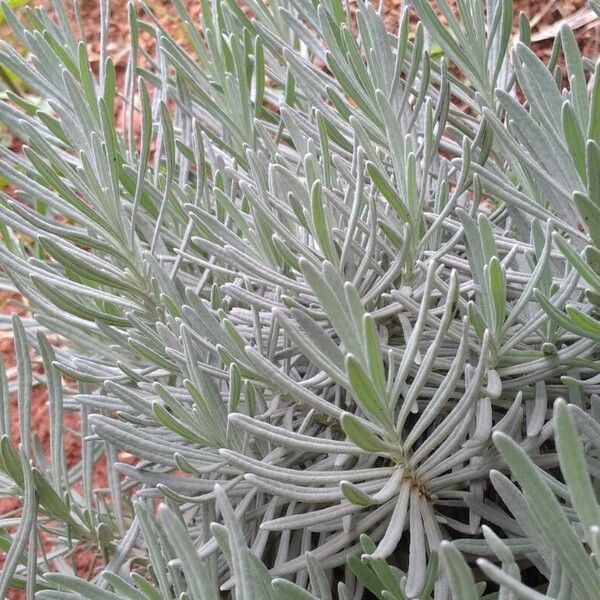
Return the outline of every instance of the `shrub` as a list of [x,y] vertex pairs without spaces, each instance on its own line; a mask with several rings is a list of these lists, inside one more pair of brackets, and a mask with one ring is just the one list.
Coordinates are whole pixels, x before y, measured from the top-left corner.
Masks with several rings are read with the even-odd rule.
[[[341,0],[245,1],[249,14],[229,0],[202,1],[198,24],[177,0],[172,4],[188,38],[181,46],[143,5],[129,4],[130,56],[122,87],[107,49],[108,3],[103,2],[99,74],[92,71],[84,43],[72,32],[62,2],[54,2],[55,20],[39,9],[26,9],[22,22],[4,5],[5,17],[32,59],[1,43],[0,66],[17,74],[43,106],[7,90],[0,119],[26,142],[19,155],[0,147],[0,175],[17,188],[16,199],[1,193],[1,263],[11,286],[28,300],[33,318],[13,318],[20,442],[11,437],[7,377],[3,368],[0,464],[2,494],[22,500],[18,515],[5,514],[0,544],[6,552],[0,595],[17,586],[39,599],[357,599],[600,598],[598,502],[600,287],[600,84],[597,65],[581,56],[571,29],[562,28],[547,65],[528,48],[529,24],[522,18],[518,43],[511,42],[512,1],[458,2],[458,16],[441,0],[436,13],[427,0],[412,1],[421,22],[412,29],[405,10],[396,33],[388,34],[376,9],[360,0],[353,16]],[[31,387],[38,380],[47,387],[50,428],[49,453],[30,429]],[[73,466],[64,454],[65,417],[80,413],[82,458]],[[88,574],[73,569],[77,551],[91,560]],[[94,485],[103,461],[107,463],[107,487]],[[566,88],[560,58],[566,59]]]

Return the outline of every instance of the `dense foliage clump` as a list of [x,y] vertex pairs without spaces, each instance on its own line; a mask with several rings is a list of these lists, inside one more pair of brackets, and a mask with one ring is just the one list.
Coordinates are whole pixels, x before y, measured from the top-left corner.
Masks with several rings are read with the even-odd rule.
[[[413,0],[418,26],[405,10],[396,33],[387,32],[375,6],[359,0],[354,13],[340,0],[246,0],[244,12],[233,0],[202,0],[199,24],[174,0],[172,10],[188,36],[185,46],[175,41],[143,3],[129,3],[130,55],[124,85],[120,87],[107,48],[108,1],[103,0],[99,74],[92,71],[84,43],[73,33],[61,1],[54,2],[54,15],[28,8],[20,20],[5,6],[5,16],[29,58],[0,42],[0,65],[23,81],[31,95],[5,91],[0,120],[26,142],[19,154],[0,147],[0,175],[17,190],[15,197],[0,193],[0,262],[8,285],[29,301],[33,317],[13,320],[19,385],[13,391],[2,369],[0,425],[0,490],[21,501],[18,513],[4,514],[0,546],[7,554],[0,576],[0,597],[14,587],[27,588],[28,598],[110,600],[314,599],[597,600],[600,596],[600,468],[600,66],[581,56],[571,29],[563,27],[546,65],[529,48],[529,25],[524,18],[514,39],[512,0],[456,1],[457,13],[444,1]],[[50,454],[30,430],[31,386],[38,379],[48,387]],[[81,415],[82,460],[69,466],[64,454],[65,418],[74,410]],[[8,395],[18,393],[19,445],[11,438]],[[91,557],[89,573],[73,568],[76,553]],[[105,460],[108,487],[93,485]]]

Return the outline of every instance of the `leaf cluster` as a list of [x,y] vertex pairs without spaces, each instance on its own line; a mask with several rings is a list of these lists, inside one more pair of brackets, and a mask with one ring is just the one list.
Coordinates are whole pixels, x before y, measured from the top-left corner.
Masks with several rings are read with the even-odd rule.
[[[529,23],[521,18],[518,39],[513,39],[511,0],[439,2],[412,1],[419,23],[412,28],[408,9],[390,34],[372,3],[358,0],[355,12],[341,0],[246,0],[244,11],[232,0],[202,0],[197,22],[179,0],[171,5],[188,38],[179,44],[141,0],[128,3],[131,52],[121,86],[107,45],[110,2],[102,0],[100,66],[96,74],[60,0],[51,13],[27,7],[20,18],[4,3],[1,10],[31,60],[0,41],[0,67],[13,71],[42,104],[9,90],[0,105],[0,122],[24,139],[22,154],[0,147],[0,176],[17,190],[15,198],[0,191],[2,285],[27,299],[32,316],[3,321],[14,333],[18,384],[0,367],[0,492],[21,502],[18,512],[1,515],[0,546],[7,554],[0,578],[0,597],[19,586],[38,599],[159,600],[265,599],[346,600],[596,599],[600,597],[598,488],[600,429],[600,67],[580,54],[572,30],[563,27],[546,65],[529,48]],[[48,388],[49,453],[31,429],[32,388]],[[80,414],[81,459],[71,464],[65,455],[65,422],[73,412]],[[10,424],[9,396],[17,393],[19,443]],[[76,552],[93,557],[87,576],[74,569]],[[107,464],[107,486],[93,485],[100,464]]]

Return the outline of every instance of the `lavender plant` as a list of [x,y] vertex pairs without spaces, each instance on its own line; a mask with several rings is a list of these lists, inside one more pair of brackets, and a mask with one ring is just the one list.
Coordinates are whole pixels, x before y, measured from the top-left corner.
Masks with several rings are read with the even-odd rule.
[[[40,106],[8,89],[0,106],[0,121],[25,140],[22,154],[0,147],[0,175],[17,189],[14,198],[0,191],[3,285],[27,298],[32,316],[3,321],[14,333],[18,380],[14,385],[0,368],[0,483],[3,495],[21,500],[20,510],[2,515],[0,597],[21,586],[29,598],[109,600],[317,599],[596,599],[600,597],[598,488],[600,293],[600,79],[597,65],[582,56],[568,27],[558,36],[548,65],[528,48],[529,24],[522,18],[518,40],[512,39],[512,0],[455,3],[412,1],[420,22],[412,28],[406,8],[395,32],[387,32],[376,6],[358,0],[355,13],[341,0],[246,0],[244,11],[232,0],[202,0],[199,23],[175,0],[171,8],[187,34],[185,46],[174,40],[143,1],[129,2],[130,52],[124,84],[119,86],[107,42],[111,3],[102,0],[100,68],[96,75],[90,65],[75,1],[76,33],[61,0],[53,0],[53,14],[27,7],[20,19],[3,3],[3,13],[31,60],[0,41],[0,62],[45,101]],[[33,384],[47,386],[51,451],[46,454],[30,425]],[[66,466],[64,417],[72,411],[81,414],[81,462]],[[8,397],[17,392],[20,444],[11,437]],[[87,577],[74,569],[73,554],[82,550],[97,558]],[[94,487],[94,471],[106,461],[108,487]],[[568,84],[564,87],[559,58],[565,57]],[[442,51],[437,59],[429,52],[433,41]]]

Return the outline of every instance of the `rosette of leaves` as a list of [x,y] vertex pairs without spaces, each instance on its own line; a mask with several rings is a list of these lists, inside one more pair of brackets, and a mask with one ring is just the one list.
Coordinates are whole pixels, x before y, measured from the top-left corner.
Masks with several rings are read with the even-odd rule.
[[[48,102],[43,110],[11,92],[0,106],[0,120],[25,140],[22,155],[0,148],[0,174],[17,189],[16,198],[0,195],[3,244],[0,259],[9,286],[29,300],[33,318],[15,323],[21,446],[10,442],[7,382],[3,387],[1,458],[3,493],[24,500],[18,530],[1,538],[8,554],[0,580],[0,593],[20,584],[39,598],[321,598],[451,598],[528,596],[593,597],[595,578],[582,585],[576,577],[596,568],[590,559],[563,569],[564,540],[578,557],[596,518],[582,510],[582,469],[593,472],[595,460],[555,449],[555,420],[574,439],[569,410],[559,402],[553,422],[551,401],[568,397],[584,430],[595,432],[595,400],[573,382],[597,371],[598,340],[564,321],[592,311],[581,279],[593,286],[577,253],[595,233],[580,222],[594,194],[593,156],[556,127],[595,128],[595,84],[588,95],[589,62],[583,61],[565,29],[547,66],[528,49],[526,22],[510,62],[512,3],[458,3],[458,19],[443,0],[438,7],[449,25],[443,28],[427,2],[414,2],[422,23],[411,29],[406,10],[395,33],[388,33],[375,7],[361,1],[353,13],[340,1],[246,2],[246,13],[232,1],[203,1],[197,23],[178,0],[172,5],[188,39],[177,43],[143,3],[129,3],[130,55],[122,87],[107,49],[109,2],[102,1],[100,66],[96,74],[59,0],[52,15],[28,8],[20,20],[5,6],[6,18],[32,58],[29,63],[5,43],[0,46],[0,62]],[[49,389],[50,455],[45,454],[29,426],[32,374],[29,346],[40,355],[44,374],[33,373]],[[63,448],[63,416],[72,410],[81,413],[82,460],[67,468]],[[69,562],[75,548],[94,553],[101,569],[76,577]],[[562,45],[570,74],[570,89],[561,93],[554,70]],[[538,591],[517,577],[525,564],[550,582]],[[495,563],[472,564],[477,585],[456,545],[472,556],[493,553]],[[94,468],[107,462],[107,489],[93,489]],[[567,502],[536,506],[545,485]],[[560,516],[560,540],[539,522]],[[577,461],[576,482],[565,473],[564,461]],[[439,60],[428,53],[431,38],[443,49]],[[505,478],[511,468],[522,487],[522,494]],[[541,151],[546,139],[558,144],[552,152]],[[527,98],[527,110],[517,99],[517,85]],[[554,476],[560,461],[567,483]],[[484,591],[486,577],[500,588]],[[40,533],[50,536],[39,554]],[[4,527],[18,525],[7,514]]]

